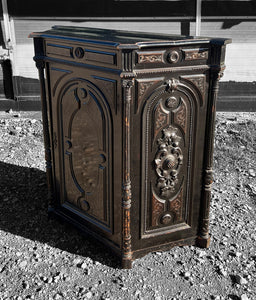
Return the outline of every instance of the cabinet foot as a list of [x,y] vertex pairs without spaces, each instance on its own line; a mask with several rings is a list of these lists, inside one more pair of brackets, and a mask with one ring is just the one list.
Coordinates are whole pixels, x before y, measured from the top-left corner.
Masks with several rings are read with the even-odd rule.
[[196,242],[196,246],[197,246],[201,248],[209,248],[210,244],[210,237],[206,238],[201,238],[203,237],[198,236]]
[[122,269],[132,269],[132,260],[130,259],[122,259],[121,265]]

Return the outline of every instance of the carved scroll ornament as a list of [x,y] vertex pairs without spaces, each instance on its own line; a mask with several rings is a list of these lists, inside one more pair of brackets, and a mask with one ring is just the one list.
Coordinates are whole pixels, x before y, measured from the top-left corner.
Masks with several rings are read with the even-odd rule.
[[162,130],[163,135],[162,138],[158,139],[158,150],[155,157],[155,169],[158,176],[157,183],[157,187],[159,190],[159,195],[165,198],[169,198],[174,191],[175,191],[175,187],[178,181],[178,175],[183,161],[183,157],[182,152],[179,146],[180,138],[177,133],[178,129],[172,126],[168,126],[168,127]]

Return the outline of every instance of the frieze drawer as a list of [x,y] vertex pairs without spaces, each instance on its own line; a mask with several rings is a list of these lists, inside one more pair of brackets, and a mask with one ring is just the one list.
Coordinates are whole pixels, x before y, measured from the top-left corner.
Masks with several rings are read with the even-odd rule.
[[135,68],[141,69],[142,68],[154,68],[173,67],[193,65],[197,65],[208,64],[209,52],[209,47],[202,47],[198,46],[192,49],[187,47],[188,48],[182,47],[173,47],[165,49],[155,50],[147,51],[149,50],[141,51],[136,51],[136,64]]
[[60,42],[52,41],[47,41],[45,47],[46,49],[45,54],[50,58],[54,58],[63,60],[72,61],[78,63],[107,66],[111,66],[115,68],[118,62],[117,53],[114,51],[109,51],[109,49],[103,49],[93,48],[89,45],[74,44],[70,45],[65,44]]
[[47,171],[49,216],[58,216],[96,238],[112,249],[120,259],[123,268],[132,268],[132,261],[152,251],[167,250],[175,246],[194,245],[207,248],[210,242],[209,227],[209,213],[212,178],[213,139],[215,111],[219,80],[224,70],[225,47],[231,40],[214,38],[196,38],[77,27],[56,26],[45,32],[30,34],[34,39],[36,65],[39,71]]

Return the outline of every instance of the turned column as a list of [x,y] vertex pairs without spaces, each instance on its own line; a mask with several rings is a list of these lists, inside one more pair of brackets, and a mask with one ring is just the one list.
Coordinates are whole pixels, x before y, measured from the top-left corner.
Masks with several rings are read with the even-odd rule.
[[123,137],[123,172],[122,195],[122,256],[122,268],[129,269],[132,267],[132,259],[131,242],[130,221],[130,217],[131,199],[132,195],[131,190],[130,167],[130,120],[131,98],[132,98],[131,94],[132,86],[134,85],[134,81],[131,79],[125,79],[122,81],[123,95]]
[[218,67],[214,67],[211,71],[210,78],[210,85],[211,85],[209,98],[207,118],[206,136],[205,149],[205,155],[203,176],[202,189],[201,215],[201,221],[199,229],[199,234],[197,240],[197,246],[204,248],[209,248],[210,243],[209,226],[209,215],[211,196],[211,188],[213,180],[213,169],[212,171],[213,163],[213,157],[214,137],[215,125],[216,105],[219,87],[219,79],[223,76],[223,72],[225,67],[223,66],[222,68]]
[[46,172],[47,180],[48,194],[47,198],[48,202],[48,211],[51,212],[53,208],[54,204],[53,203],[53,188],[52,167],[52,160],[51,149],[50,138],[49,127],[47,109],[47,102],[46,95],[45,78],[44,73],[45,67],[45,63],[43,60],[35,58],[36,63],[36,67],[38,68],[40,83],[41,100],[42,114],[43,125],[44,139],[45,152]]

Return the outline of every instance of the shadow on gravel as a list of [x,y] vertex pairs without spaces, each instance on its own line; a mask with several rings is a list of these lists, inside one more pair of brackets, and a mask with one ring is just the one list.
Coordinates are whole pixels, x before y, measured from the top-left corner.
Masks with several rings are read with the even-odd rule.
[[85,257],[90,257],[93,261],[97,261],[105,265],[115,268],[119,267],[119,263],[115,257],[109,253],[105,254],[109,250],[93,239],[87,236],[82,235],[72,226],[66,223],[63,223],[54,219],[48,219],[47,208],[47,195],[46,176],[45,172],[39,170],[34,168],[21,167],[16,165],[8,164],[0,162],[0,172],[1,176],[0,185],[0,230],[32,240],[47,244],[53,247],[75,254]]

